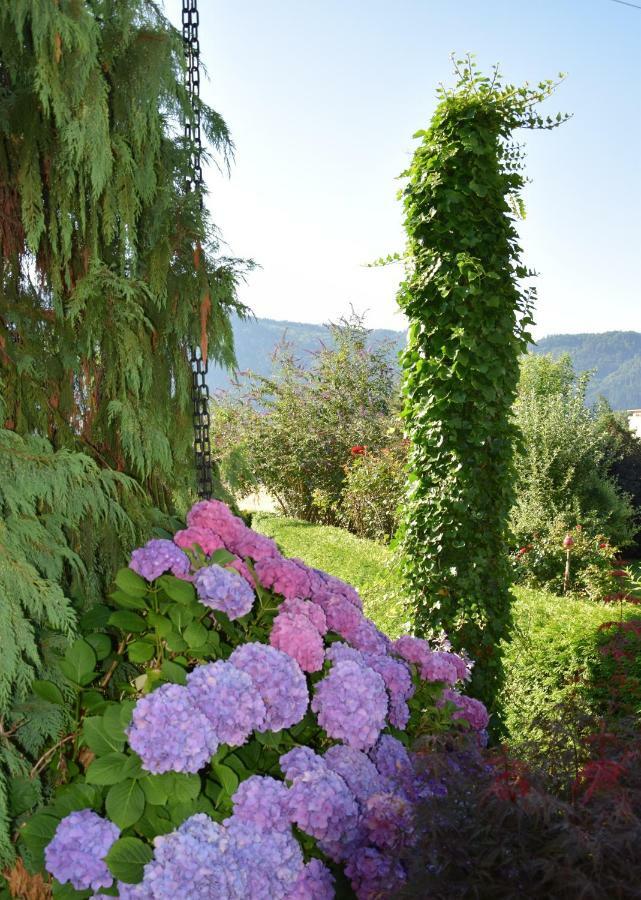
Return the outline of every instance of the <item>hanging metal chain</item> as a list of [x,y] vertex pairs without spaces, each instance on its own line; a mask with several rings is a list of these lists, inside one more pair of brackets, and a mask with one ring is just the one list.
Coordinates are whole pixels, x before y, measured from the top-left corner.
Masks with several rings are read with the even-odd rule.
[[[188,145],[192,147],[191,173],[187,181],[187,191],[198,193],[201,210],[203,206],[202,184],[203,180],[201,158],[202,150],[200,104],[200,70],[199,66],[200,52],[198,31],[199,19],[197,0],[183,0],[182,13],[182,32],[186,64],[185,73],[185,85],[191,101],[190,115],[185,118],[185,137]],[[193,347],[190,353],[192,372],[192,395],[195,463],[198,495],[201,499],[211,499],[213,488],[210,436],[209,391],[206,379],[208,368],[208,360],[199,347]],[[196,252],[196,265],[201,255]]]

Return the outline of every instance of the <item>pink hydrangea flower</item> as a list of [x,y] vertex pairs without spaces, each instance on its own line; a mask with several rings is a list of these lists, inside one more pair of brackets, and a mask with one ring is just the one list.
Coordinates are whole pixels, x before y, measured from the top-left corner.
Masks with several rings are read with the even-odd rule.
[[308,598],[310,594],[310,581],[304,564],[299,565],[297,560],[278,557],[271,557],[257,561],[255,567],[256,573],[261,585],[266,588],[283,595],[286,599],[301,598]]
[[425,640],[407,635],[405,635],[393,642],[394,651],[406,660],[416,665],[422,680],[443,682],[449,685],[454,685],[458,680],[469,677],[468,668],[464,660],[456,654],[440,651],[433,651]]
[[239,529],[233,536],[228,549],[243,559],[248,557],[255,561],[263,560],[271,558],[282,558],[277,546],[273,540],[252,530],[252,529],[245,527],[244,530]]
[[362,601],[358,593],[355,588],[336,577],[317,569],[312,570],[315,577],[312,582],[313,592],[311,599],[318,602],[321,595],[337,595],[342,596],[358,608],[362,610]]
[[337,633],[347,641],[351,641],[351,636],[355,634],[363,619],[362,612],[344,596],[327,594],[322,596],[316,601],[322,608],[325,614],[328,630]]
[[224,543],[216,533],[210,529],[201,527],[194,526],[189,528],[176,532],[173,539],[175,544],[180,548],[187,550],[195,548],[196,546],[201,548],[205,555],[209,556],[217,550],[224,549]]
[[310,619],[303,615],[285,613],[281,611],[275,618],[270,635],[270,644],[295,659],[304,672],[315,672],[321,670],[324,662],[324,646],[322,637]]
[[458,709],[452,716],[453,719],[465,719],[475,731],[482,731],[487,728],[489,721],[489,714],[484,704],[477,699],[465,696],[454,690],[446,688],[443,692],[441,699],[437,703],[440,707],[446,702],[452,702]]
[[392,643],[388,637],[382,633],[370,619],[363,617],[357,628],[348,637],[349,643],[356,648],[362,651],[382,655],[387,653],[392,647]]
[[322,608],[316,604],[307,600],[296,598],[286,599],[280,604],[280,612],[301,615],[309,619],[319,633],[323,635],[327,632],[328,628],[325,614]]

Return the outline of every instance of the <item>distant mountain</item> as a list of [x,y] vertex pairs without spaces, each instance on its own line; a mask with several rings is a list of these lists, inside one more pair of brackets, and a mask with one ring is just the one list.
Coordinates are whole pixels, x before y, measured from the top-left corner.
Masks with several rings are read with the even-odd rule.
[[[312,351],[318,349],[321,342],[330,343],[329,329],[323,325],[301,323],[258,318],[260,319],[235,320],[233,326],[239,372],[250,370],[261,375],[269,375],[272,370],[272,356],[278,345],[283,341],[287,341],[296,356],[302,360]],[[381,329],[372,329],[370,342],[374,345],[389,341],[392,345],[391,356],[395,357],[405,343],[405,332]],[[229,375],[226,371],[219,368],[211,368],[208,377],[210,392],[228,388],[231,383]]]
[[[641,333],[614,331],[597,334],[568,334],[545,337],[531,348],[533,352],[557,357],[567,352],[572,358],[576,371],[595,370],[588,392],[588,401],[592,402],[603,395],[615,410],[641,408]],[[250,370],[268,376],[272,370],[272,356],[279,343],[284,340],[288,341],[296,355],[303,359],[322,342],[329,342],[329,332],[326,326],[268,319],[251,319],[243,321],[236,320],[234,324],[237,357],[240,371]],[[393,357],[405,345],[405,332],[376,329],[371,334],[372,343],[391,341]],[[209,374],[208,381],[212,392],[229,387],[231,382],[227,371],[214,367]]]
[[587,398],[588,402],[593,402],[602,395],[615,410],[641,408],[641,333],[630,331],[613,331],[595,334],[590,333],[554,335],[541,339],[531,348],[536,354],[552,354],[555,358],[566,353],[571,356],[576,372],[589,370],[594,372],[589,386]]

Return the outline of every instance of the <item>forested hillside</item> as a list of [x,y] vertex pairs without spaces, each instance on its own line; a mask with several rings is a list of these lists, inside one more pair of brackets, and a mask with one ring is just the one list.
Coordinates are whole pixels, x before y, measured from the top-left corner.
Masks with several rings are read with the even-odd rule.
[[[571,357],[576,371],[595,371],[587,392],[588,403],[594,402],[599,396],[604,396],[615,410],[641,408],[641,333],[629,331],[614,331],[597,334],[574,334],[554,335],[543,338],[530,349],[539,354],[551,353],[555,358],[567,352]],[[234,320],[234,331],[240,372],[250,369],[264,375],[270,374],[274,350],[281,341],[286,340],[299,358],[303,359],[322,341],[330,341],[328,328],[323,325],[264,319],[250,319],[244,321]],[[379,329],[372,330],[372,343],[391,341],[393,355],[404,346],[405,332]],[[229,387],[230,380],[228,372],[217,368],[210,371],[210,388],[214,390]]]

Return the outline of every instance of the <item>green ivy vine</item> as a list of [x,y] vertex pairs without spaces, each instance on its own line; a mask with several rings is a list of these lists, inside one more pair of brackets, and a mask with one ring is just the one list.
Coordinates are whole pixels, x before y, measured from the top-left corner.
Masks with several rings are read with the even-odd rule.
[[402,193],[407,236],[406,275],[399,289],[398,302],[409,319],[408,345],[402,356],[404,415],[410,446],[408,495],[400,535],[404,556],[404,575],[413,600],[416,632],[426,634],[446,630],[456,649],[466,649],[476,662],[470,692],[492,707],[502,676],[500,645],[510,626],[510,573],[508,561],[508,516],[513,500],[513,451],[518,435],[511,412],[518,381],[518,361],[530,338],[534,290],[522,282],[533,274],[523,266],[515,221],[523,213],[523,150],[512,138],[518,128],[552,129],[567,119],[567,115],[543,118],[537,108],[557,87],[553,81],[519,87],[502,83],[498,67],[484,77],[470,56],[454,63],[459,82],[453,90],[439,89],[439,103],[429,128],[414,135],[422,140],[404,177],[408,180]]

